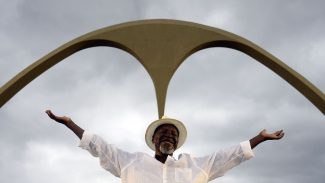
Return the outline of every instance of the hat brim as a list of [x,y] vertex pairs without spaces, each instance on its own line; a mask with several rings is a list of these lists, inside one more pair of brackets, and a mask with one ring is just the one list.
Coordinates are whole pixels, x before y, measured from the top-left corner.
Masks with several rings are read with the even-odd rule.
[[185,125],[181,122],[175,119],[167,118],[162,118],[164,119],[160,119],[153,122],[149,125],[146,131],[145,137],[146,143],[149,147],[151,149],[155,151],[155,146],[152,141],[152,138],[155,131],[158,126],[165,124],[171,124],[175,126],[178,129],[179,135],[177,147],[176,149],[177,149],[183,145],[186,139],[187,135],[187,131]]

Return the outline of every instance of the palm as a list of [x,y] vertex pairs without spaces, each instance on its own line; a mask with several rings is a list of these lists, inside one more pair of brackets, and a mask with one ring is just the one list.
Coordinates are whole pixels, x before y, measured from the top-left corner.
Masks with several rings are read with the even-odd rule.
[[283,130],[280,130],[273,133],[267,133],[267,132],[264,128],[264,130],[260,132],[260,135],[267,140],[277,140],[281,139],[284,135],[284,134]]
[[64,116],[60,116],[62,117],[54,115],[51,111],[52,110],[46,110],[46,112],[50,118],[60,123],[65,124],[69,121],[71,120],[71,118]]

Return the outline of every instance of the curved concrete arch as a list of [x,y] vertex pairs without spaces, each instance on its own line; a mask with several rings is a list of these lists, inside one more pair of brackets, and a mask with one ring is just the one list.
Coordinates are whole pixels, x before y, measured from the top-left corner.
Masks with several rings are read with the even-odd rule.
[[135,57],[146,69],[153,81],[155,88],[157,100],[159,118],[163,116],[168,85],[171,78],[181,63],[190,55],[199,50],[211,47],[227,47],[241,51],[254,58],[267,67],[272,70],[294,87],[308,99],[325,115],[325,95],[311,83],[302,76],[286,65],[281,61],[261,48],[249,41],[236,35],[220,29],[189,22],[174,20],[143,20],[120,24],[100,29],[84,35],[65,44],[51,52],[22,71],[0,88],[0,107],[2,106],[19,91],[30,82],[51,67],[70,55],[83,49],[96,46],[109,46],[121,49],[126,51]]
[[47,55],[35,62],[20,72],[4,85],[0,89],[0,108],[18,92],[30,82],[48,69],[52,67],[59,62],[73,54],[81,50],[93,47],[102,46],[106,46],[118,48],[126,51],[130,53],[134,56],[130,50],[126,47],[115,42],[107,40],[102,40],[98,39],[96,40],[92,40],[72,41],[58,48],[51,52]]
[[222,40],[220,41],[213,41],[200,45],[196,48],[190,51],[186,56],[184,60],[191,55],[201,50],[214,47],[224,47],[234,49],[246,54],[259,62],[277,74],[298,90],[301,93],[309,100],[325,115],[325,98],[324,94],[305,78],[280,60],[266,51],[250,42],[252,44],[245,44],[249,41],[242,42],[226,41]]

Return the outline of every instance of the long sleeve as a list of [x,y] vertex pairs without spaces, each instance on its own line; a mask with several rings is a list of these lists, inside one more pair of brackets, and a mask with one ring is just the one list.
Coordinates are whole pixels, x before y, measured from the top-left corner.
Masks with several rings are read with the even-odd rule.
[[136,158],[136,154],[126,152],[117,148],[113,145],[106,142],[100,137],[98,136],[85,131],[83,134],[81,141],[80,139],[79,147],[88,151],[91,155],[95,157],[99,157],[100,163],[102,167],[116,176],[119,177],[121,176],[121,170],[128,164]]
[[199,166],[208,176],[208,180],[210,181],[218,177],[220,177],[224,175],[227,171],[245,161],[255,156],[251,148],[249,141],[245,141],[238,144],[240,145],[233,146],[229,148],[218,151],[210,155],[193,159],[197,166]]

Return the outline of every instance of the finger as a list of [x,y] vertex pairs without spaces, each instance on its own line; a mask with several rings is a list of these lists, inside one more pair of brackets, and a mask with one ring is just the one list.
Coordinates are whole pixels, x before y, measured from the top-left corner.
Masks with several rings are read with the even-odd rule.
[[51,114],[49,110],[47,110],[45,111],[48,116],[50,116],[50,114]]
[[277,135],[277,136],[281,134],[283,131],[284,130],[280,130],[274,133]]
[[58,117],[53,113],[51,112],[53,111],[49,111],[50,115],[54,117]]
[[277,136],[276,138],[277,140],[281,139],[284,135],[283,131],[282,133]]
[[57,116],[54,115],[51,110],[48,110],[47,113],[51,119],[57,119]]
[[280,134],[280,138],[282,138],[283,137],[285,133],[283,132]]
[[51,110],[46,110],[45,112],[49,114],[50,112],[51,114]]

